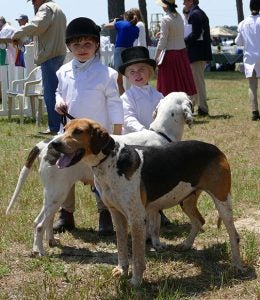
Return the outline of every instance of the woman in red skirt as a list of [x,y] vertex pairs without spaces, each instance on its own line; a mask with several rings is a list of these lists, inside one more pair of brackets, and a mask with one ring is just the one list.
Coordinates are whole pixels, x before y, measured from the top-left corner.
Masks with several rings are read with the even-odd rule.
[[162,19],[161,24],[160,36],[155,56],[158,66],[157,89],[159,91],[165,96],[171,92],[176,92],[180,91],[185,92],[190,96],[196,95],[196,89],[184,41],[184,23],[182,17],[176,10],[175,0],[157,0],[157,3],[162,6],[166,14]]

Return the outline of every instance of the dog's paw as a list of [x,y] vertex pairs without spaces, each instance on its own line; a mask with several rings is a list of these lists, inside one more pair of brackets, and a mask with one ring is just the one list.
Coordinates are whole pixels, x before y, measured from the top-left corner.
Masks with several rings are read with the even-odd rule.
[[125,272],[122,267],[119,266],[115,267],[112,271],[112,275],[113,277],[117,277],[125,275]]
[[243,267],[241,263],[241,262],[237,263],[232,263],[232,265],[231,266],[234,272],[237,276],[242,276],[246,273],[247,269],[248,268]]
[[128,284],[133,287],[137,287],[141,285],[142,281],[142,279],[138,278],[134,278],[132,277],[129,281],[128,279]]
[[45,255],[44,251],[40,252],[39,250],[33,250],[30,255],[30,257],[34,258],[41,257],[45,256]]
[[55,239],[50,239],[48,243],[49,245],[49,247],[54,247],[58,246],[59,242],[59,239],[57,239],[53,238]]
[[153,244],[153,248],[157,251],[165,249],[167,246],[168,245],[164,242],[158,242]]

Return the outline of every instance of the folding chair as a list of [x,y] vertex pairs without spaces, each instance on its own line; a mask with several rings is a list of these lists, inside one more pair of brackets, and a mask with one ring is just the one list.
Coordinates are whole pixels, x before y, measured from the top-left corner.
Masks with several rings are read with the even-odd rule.
[[[24,116],[24,108],[28,108],[28,104],[27,100],[29,99],[32,113],[32,118],[36,120],[37,126],[42,121],[43,113],[43,91],[41,81],[42,81],[41,74],[41,68],[38,66],[32,70],[26,78],[18,80],[11,81],[11,88],[7,91],[8,103],[8,119],[11,120],[12,111],[13,107],[13,98],[19,101],[19,106],[20,124],[23,124]],[[35,108],[37,104],[37,112]]]

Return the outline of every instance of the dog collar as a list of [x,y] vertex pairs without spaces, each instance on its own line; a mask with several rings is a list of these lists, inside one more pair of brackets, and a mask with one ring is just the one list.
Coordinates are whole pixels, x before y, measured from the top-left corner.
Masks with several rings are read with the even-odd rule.
[[161,132],[158,132],[151,128],[149,130],[153,131],[165,138],[168,142],[172,142],[172,140],[165,134]]
[[94,168],[98,166],[104,162],[109,156],[112,150],[114,150],[115,146],[115,142],[113,138],[110,138],[108,142],[104,148],[102,149],[102,153],[105,154],[105,157],[99,161],[97,165],[91,167]]
[[92,168],[96,168],[97,167],[105,161],[109,156],[109,154],[107,155],[102,159],[99,161],[97,165],[93,166],[92,167]]

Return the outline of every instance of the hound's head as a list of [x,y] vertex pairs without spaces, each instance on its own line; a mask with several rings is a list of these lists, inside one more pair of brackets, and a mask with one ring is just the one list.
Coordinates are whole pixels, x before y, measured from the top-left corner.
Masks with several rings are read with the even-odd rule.
[[185,92],[172,92],[160,101],[154,113],[154,120],[149,127],[157,131],[162,131],[169,136],[172,136],[172,140],[180,140],[182,136],[184,125],[186,123],[191,127],[193,122],[192,111],[192,103],[190,99]]
[[64,128],[64,133],[56,138],[52,143],[54,149],[62,154],[60,159],[57,162],[58,167],[61,168],[68,167],[78,162],[84,157],[94,156],[101,152],[109,143],[113,141],[106,130],[98,123],[92,120],[88,119],[74,119],[69,122]]

